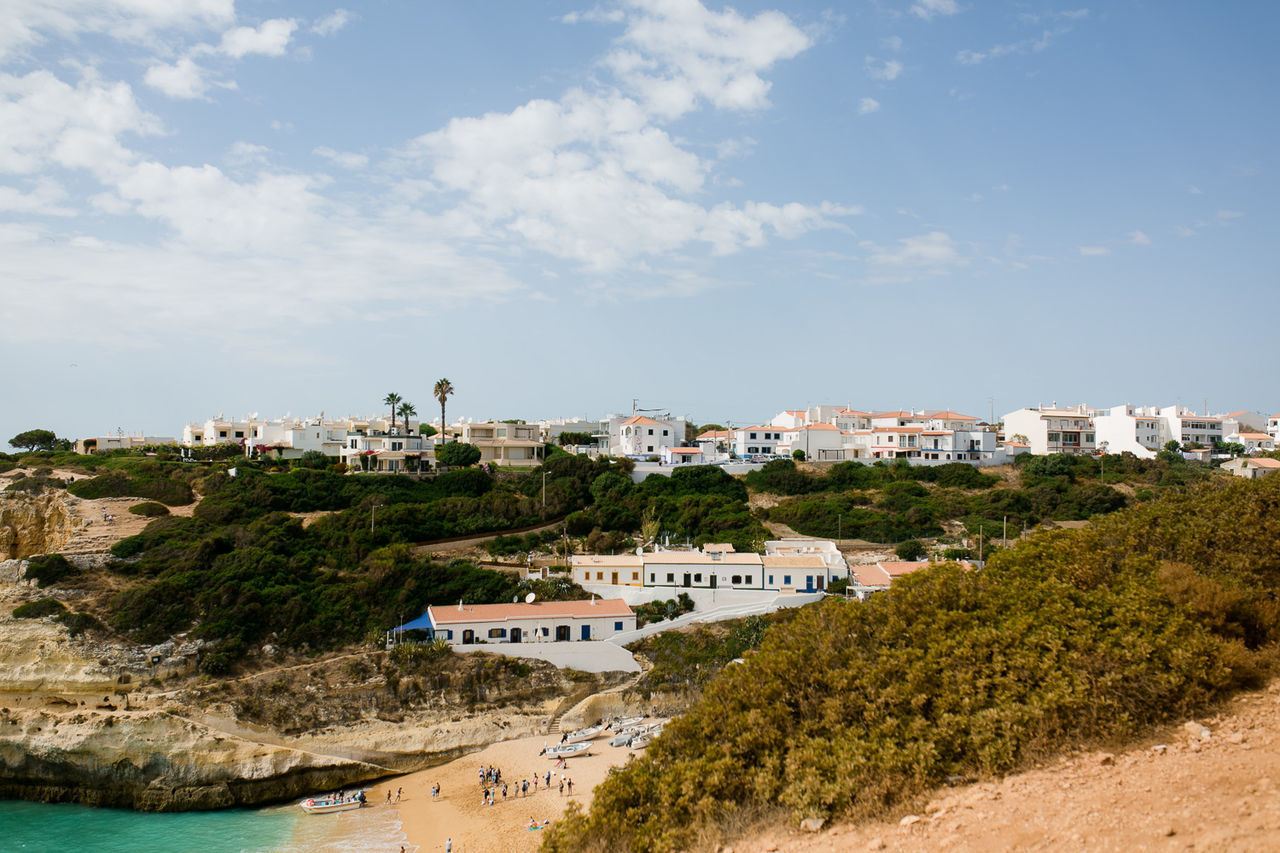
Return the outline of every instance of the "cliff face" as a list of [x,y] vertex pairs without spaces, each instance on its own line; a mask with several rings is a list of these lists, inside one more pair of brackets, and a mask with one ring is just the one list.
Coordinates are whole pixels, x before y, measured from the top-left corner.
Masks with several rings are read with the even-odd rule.
[[204,726],[163,711],[123,712],[96,709],[82,712],[13,712],[0,710],[0,797],[81,803],[153,811],[173,811],[250,805],[299,797],[307,793],[336,788],[388,774],[384,768],[344,759],[215,735]]
[[66,495],[58,490],[36,494],[17,492],[0,492],[0,560],[15,559],[58,551],[68,542],[80,523],[71,511]]

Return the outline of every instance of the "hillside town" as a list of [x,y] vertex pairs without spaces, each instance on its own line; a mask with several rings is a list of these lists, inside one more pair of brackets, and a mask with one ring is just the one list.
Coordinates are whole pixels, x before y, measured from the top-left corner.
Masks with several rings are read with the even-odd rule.
[[778,458],[796,458],[816,463],[850,461],[868,462],[905,460],[910,465],[939,465],[960,462],[979,467],[1007,464],[1020,454],[1131,454],[1147,460],[1174,443],[1187,460],[1225,459],[1274,451],[1280,434],[1280,414],[1268,416],[1255,412],[1199,413],[1180,405],[1150,406],[1119,405],[1100,409],[1081,404],[1059,406],[1056,402],[1013,410],[994,422],[948,410],[862,411],[847,405],[820,405],[798,410],[784,410],[759,423],[698,428],[687,417],[661,413],[610,414],[599,420],[576,419],[459,421],[451,422],[381,415],[370,417],[227,417],[220,415],[184,425],[180,438],[122,434],[78,439],[76,451],[91,454],[102,450],[170,444],[188,448],[240,446],[246,456],[291,459],[313,451],[339,460],[351,471],[391,473],[427,472],[436,468],[435,447],[450,440],[472,445],[480,451],[480,463],[500,467],[534,467],[541,464],[547,443],[564,447],[571,452],[622,457],[668,469],[682,465],[759,463]]

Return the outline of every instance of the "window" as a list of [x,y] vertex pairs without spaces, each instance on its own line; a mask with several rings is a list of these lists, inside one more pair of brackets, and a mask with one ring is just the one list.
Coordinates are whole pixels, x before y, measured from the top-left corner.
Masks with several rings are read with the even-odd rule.
[[219,432],[219,437],[222,438],[226,438],[228,433],[224,430],[220,431]]
[[665,428],[662,432],[663,437],[664,436],[668,436],[669,435],[669,431]]
[[741,576],[736,575],[731,577],[731,583],[736,586],[741,584]]
[[244,436],[244,432],[240,430],[236,430],[234,436],[236,438],[243,438]]
[[633,572],[632,575],[632,580],[635,581],[639,581],[640,579],[640,573],[638,572]]
[[655,433],[654,432],[653,429],[648,429],[647,434],[651,436]]
[[768,577],[768,584],[773,586],[774,582],[774,578],[771,574]]
[[751,440],[756,440],[758,435],[754,432],[750,432],[748,438]]
[[598,571],[597,574],[597,580],[602,581],[603,581],[604,577],[604,572],[602,571]]
[[674,583],[674,573],[668,573],[666,577],[667,583]]
[[1094,434],[1086,433],[1083,440],[1087,443],[1093,443],[1095,438]]
[[1047,440],[1050,442],[1060,442],[1060,434],[1056,432],[1049,432],[1047,435]]
[[655,448],[651,445],[647,446],[647,452],[653,452]]
[[650,583],[655,583],[656,581],[656,575],[653,573],[651,573],[650,578]]
[[749,576],[745,576],[745,585],[749,586],[752,585],[752,576],[748,575]]
[[784,579],[783,586],[791,586],[791,575],[784,575]]
[[623,621],[615,621],[614,626],[614,631],[623,631]]
[[440,632],[446,640],[452,640],[453,636],[452,630],[447,630],[447,629]]
[[702,577],[700,573],[694,575],[694,581],[695,583],[699,583],[702,581]]
[[502,628],[491,628],[488,633],[488,637],[492,639],[504,638],[506,634],[506,630]]

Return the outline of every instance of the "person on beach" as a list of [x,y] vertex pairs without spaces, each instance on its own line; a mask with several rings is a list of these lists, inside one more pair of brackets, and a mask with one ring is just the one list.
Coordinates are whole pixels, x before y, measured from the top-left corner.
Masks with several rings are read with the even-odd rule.
[[529,783],[527,779],[522,780],[521,790],[521,796],[527,796],[529,787]]
[[452,844],[451,837],[446,839],[445,849],[446,853],[451,853],[452,849]]
[[565,785],[563,776],[560,781],[559,788],[559,792],[562,797],[564,794]]
[[551,771],[547,770],[545,776],[545,784],[548,789],[550,788],[551,775]]
[[392,791],[388,787],[386,797],[386,804],[392,804]]
[[571,778],[567,780],[568,793],[570,797],[573,795],[573,782]]
[[502,785],[502,794],[504,802],[507,800],[508,794],[508,785],[504,782]]
[[402,798],[403,792],[403,788],[401,787],[397,789],[395,796],[395,802],[398,803]]

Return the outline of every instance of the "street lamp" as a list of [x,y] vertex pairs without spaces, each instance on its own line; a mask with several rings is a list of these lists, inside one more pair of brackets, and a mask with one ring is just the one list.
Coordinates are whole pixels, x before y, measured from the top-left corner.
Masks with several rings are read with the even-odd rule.
[[371,515],[370,530],[372,535],[374,532],[374,528],[376,516],[376,509],[380,506],[384,506],[382,504],[375,503],[371,505]]

